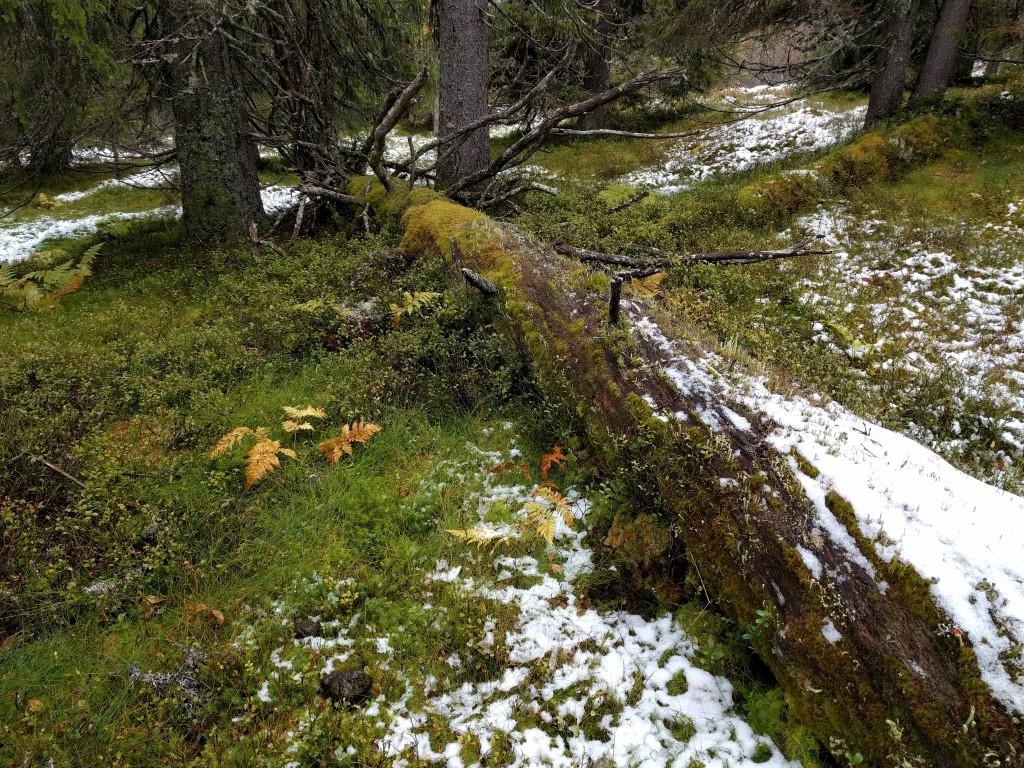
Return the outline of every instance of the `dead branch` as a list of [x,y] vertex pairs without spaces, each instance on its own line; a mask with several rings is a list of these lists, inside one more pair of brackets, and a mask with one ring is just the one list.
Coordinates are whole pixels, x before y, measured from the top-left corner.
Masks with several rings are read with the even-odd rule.
[[85,483],[76,477],[67,472],[60,467],[40,457],[33,457],[33,460],[52,472],[83,489],[87,488]]
[[499,289],[496,284],[473,271],[463,266],[460,271],[467,283],[477,289],[486,296],[492,296],[497,294]]
[[390,132],[405,115],[409,107],[427,80],[427,69],[423,67],[412,82],[404,88],[391,105],[371,132],[367,142],[371,148],[368,154],[368,162],[370,167],[374,172],[388,191],[392,189],[390,180],[383,167],[382,160],[386,145],[386,137]]
[[633,77],[616,86],[578,102],[555,109],[539,123],[514,142],[485,169],[469,174],[456,182],[446,191],[455,196],[479,186],[482,182],[495,176],[507,168],[522,164],[535,152],[555,128],[560,127],[565,121],[577,118],[611,102],[656,83],[684,76],[684,67],[649,70]]
[[601,137],[605,136],[625,138],[631,138],[651,140],[692,138],[701,135],[703,131],[695,131],[672,133],[652,133],[638,132],[610,129],[591,129],[555,128],[550,131],[550,135],[569,137]]
[[606,213],[610,214],[620,212],[645,199],[650,195],[650,190],[643,190],[619,205],[615,206]]
[[831,253],[830,250],[811,247],[816,239],[810,238],[784,249],[755,251],[740,251],[697,253],[686,255],[678,255],[654,248],[647,248],[654,258],[644,259],[616,254],[610,254],[557,242],[553,247],[556,252],[587,262],[630,267],[638,271],[653,269],[657,271],[674,267],[682,267],[699,264],[710,264],[722,266],[747,265],[782,259],[811,255],[825,255]]

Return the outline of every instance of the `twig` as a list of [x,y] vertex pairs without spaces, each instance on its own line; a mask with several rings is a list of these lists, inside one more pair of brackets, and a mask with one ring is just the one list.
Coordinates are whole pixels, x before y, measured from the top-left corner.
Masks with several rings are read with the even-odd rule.
[[38,456],[34,456],[33,460],[68,481],[73,483],[83,489],[87,488],[85,483],[56,465]]
[[643,190],[619,205],[615,206],[607,212],[609,215],[624,210],[645,199],[650,195],[650,190]]

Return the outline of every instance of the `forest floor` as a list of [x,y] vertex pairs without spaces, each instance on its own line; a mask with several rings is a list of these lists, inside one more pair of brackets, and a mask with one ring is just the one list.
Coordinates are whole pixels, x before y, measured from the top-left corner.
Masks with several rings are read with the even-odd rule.
[[[629,500],[587,467],[586,455],[533,392],[516,352],[496,333],[475,296],[450,292],[441,263],[408,264],[388,256],[395,233],[301,243],[286,259],[268,252],[193,253],[181,246],[175,196],[162,188],[171,169],[116,178],[94,156],[80,172],[46,186],[38,202],[0,223],[0,260],[25,258],[43,246],[79,251],[98,239],[106,241],[94,277],[48,312],[2,314],[0,450],[6,484],[32,493],[0,502],[3,589],[0,601],[0,762],[15,764],[206,765],[672,765],[681,768],[822,765],[823,747],[788,717],[788,707],[743,640],[755,627],[734,627],[705,606],[650,589],[641,601],[603,532]],[[637,243],[683,252],[780,244],[810,232],[824,237],[834,254],[755,267],[682,269],[636,291],[703,337],[715,382],[774,403],[784,451],[800,437],[803,457],[822,472],[819,488],[876,468],[867,457],[880,441],[918,459],[920,477],[959,485],[959,498],[990,498],[1003,518],[978,524],[1003,527],[1022,510],[1020,498],[976,482],[959,471],[1019,494],[1024,482],[1024,271],[1024,143],[1019,135],[995,135],[845,197],[761,222],[721,212],[740,187],[804,169],[852,131],[863,105],[853,96],[794,103],[739,124],[719,113],[701,136],[656,144],[610,139],[560,142],[534,160],[537,170],[565,183],[559,198],[532,197],[516,223],[542,237],[621,253]],[[221,435],[240,426],[264,426],[298,456],[248,490],[242,449],[213,460],[207,453]],[[950,565],[920,558],[910,544],[932,534],[946,547],[970,509],[956,506],[935,525],[900,516],[859,521],[929,575]],[[382,426],[380,433],[329,467],[316,443],[361,416]],[[318,692],[324,673],[358,669],[370,676],[360,708],[331,707]],[[1024,618],[1015,564],[989,574],[1005,601],[1009,631],[990,647],[1012,661],[1020,650],[1002,647]],[[310,404],[328,412],[313,436],[291,437],[278,428],[283,407]],[[994,631],[976,622],[974,572],[946,609],[977,638]],[[755,109],[784,92],[777,88],[718,92],[719,107]],[[885,498],[870,507],[903,513],[904,475],[887,485],[864,481]],[[262,176],[268,208],[289,199],[289,177],[268,167]],[[841,444],[835,424],[881,424],[869,443]],[[405,302],[404,291],[422,297],[393,325],[384,307]],[[86,483],[84,492],[32,458],[43,457]],[[709,118],[684,114],[663,126],[687,132]],[[625,211],[607,212],[642,188],[653,194]],[[543,468],[554,445],[564,446],[569,461]],[[991,683],[1008,666],[980,658]],[[1010,673],[1000,685],[1012,701],[1021,682]],[[1008,529],[1002,545],[1012,554],[1018,535]],[[970,560],[992,555],[982,540]]]

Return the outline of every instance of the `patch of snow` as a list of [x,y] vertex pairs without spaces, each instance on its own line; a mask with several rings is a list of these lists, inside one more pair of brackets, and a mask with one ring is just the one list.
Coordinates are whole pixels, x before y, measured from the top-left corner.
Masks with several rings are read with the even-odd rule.
[[156,167],[118,179],[114,178],[106,179],[84,190],[59,194],[53,198],[61,202],[73,202],[89,196],[103,189],[115,187],[124,187],[147,188],[167,187],[171,186],[178,175],[178,169],[174,167]]
[[843,111],[834,111],[809,105],[805,102],[796,102],[780,114],[769,113],[713,127],[696,137],[682,140],[670,152],[667,161],[657,168],[647,168],[632,172],[621,178],[620,182],[636,186],[652,187],[665,194],[678,192],[715,175],[742,171],[796,154],[816,151],[840,142],[858,130],[862,124],[866,107],[857,107]]
[[[93,214],[74,219],[64,219],[48,215],[44,215],[32,220],[6,227],[0,226],[0,263],[20,261],[28,257],[47,241],[60,238],[82,237],[95,233],[101,226],[110,222],[181,215],[181,205],[167,205],[144,211],[132,212],[114,212],[103,214]],[[277,212],[297,202],[298,194],[296,188],[280,185],[271,185],[261,190],[265,211],[269,214]]]

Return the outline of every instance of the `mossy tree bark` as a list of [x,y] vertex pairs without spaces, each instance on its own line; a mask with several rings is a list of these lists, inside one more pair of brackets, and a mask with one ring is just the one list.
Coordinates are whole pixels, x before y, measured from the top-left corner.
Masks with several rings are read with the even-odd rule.
[[[437,135],[445,137],[487,115],[489,75],[488,64],[488,34],[486,14],[487,0],[440,0],[438,4],[439,86]],[[481,127],[457,142],[442,144],[438,150],[439,161],[437,171],[438,187],[444,188],[461,178],[486,169],[490,162],[490,139],[487,127]]]
[[[215,242],[242,236],[264,214],[259,189],[257,148],[249,133],[243,111],[243,95],[238,82],[237,66],[227,38],[210,23],[194,38],[186,38],[179,44],[171,70],[171,103],[180,176],[184,225],[189,238],[201,242]],[[196,16],[206,12],[204,3],[187,0],[170,0],[167,5],[172,29],[189,28],[189,21],[194,27]]]
[[[543,388],[575,418],[596,459],[611,468],[626,466],[656,480],[670,528],[720,609],[741,626],[764,627],[752,641],[803,720],[838,755],[860,753],[870,766],[934,766],[976,768],[999,758],[1002,766],[1022,766],[1024,734],[981,682],[972,651],[936,629],[943,619],[920,578],[901,565],[884,574],[891,586],[884,594],[873,579],[852,563],[848,549],[815,532],[817,514],[786,462],[765,439],[772,426],[760,415],[738,405],[675,389],[662,373],[666,364],[664,347],[606,324],[606,295],[593,293],[594,276],[578,264],[472,211],[442,199],[420,200],[404,213],[401,249],[412,255],[450,255],[454,240],[463,265],[501,289],[494,301],[508,331],[518,339]],[[797,547],[810,550],[822,565],[822,578],[811,578]],[[821,631],[828,620],[848,628],[840,641],[829,642]],[[665,422],[656,417],[648,402],[685,416]],[[738,428],[726,407],[750,420],[751,429]],[[650,308],[623,305],[626,320]],[[834,498],[838,518],[843,518],[841,498]],[[909,673],[908,664],[918,665],[924,676]],[[672,334],[670,321],[662,317],[661,328]],[[758,612],[771,617],[770,627],[760,621]]]
[[920,0],[893,0],[892,14],[886,47],[880,50],[879,69],[872,84],[869,103],[865,121],[865,128],[870,128],[896,114],[902,106],[915,31],[915,22]]

